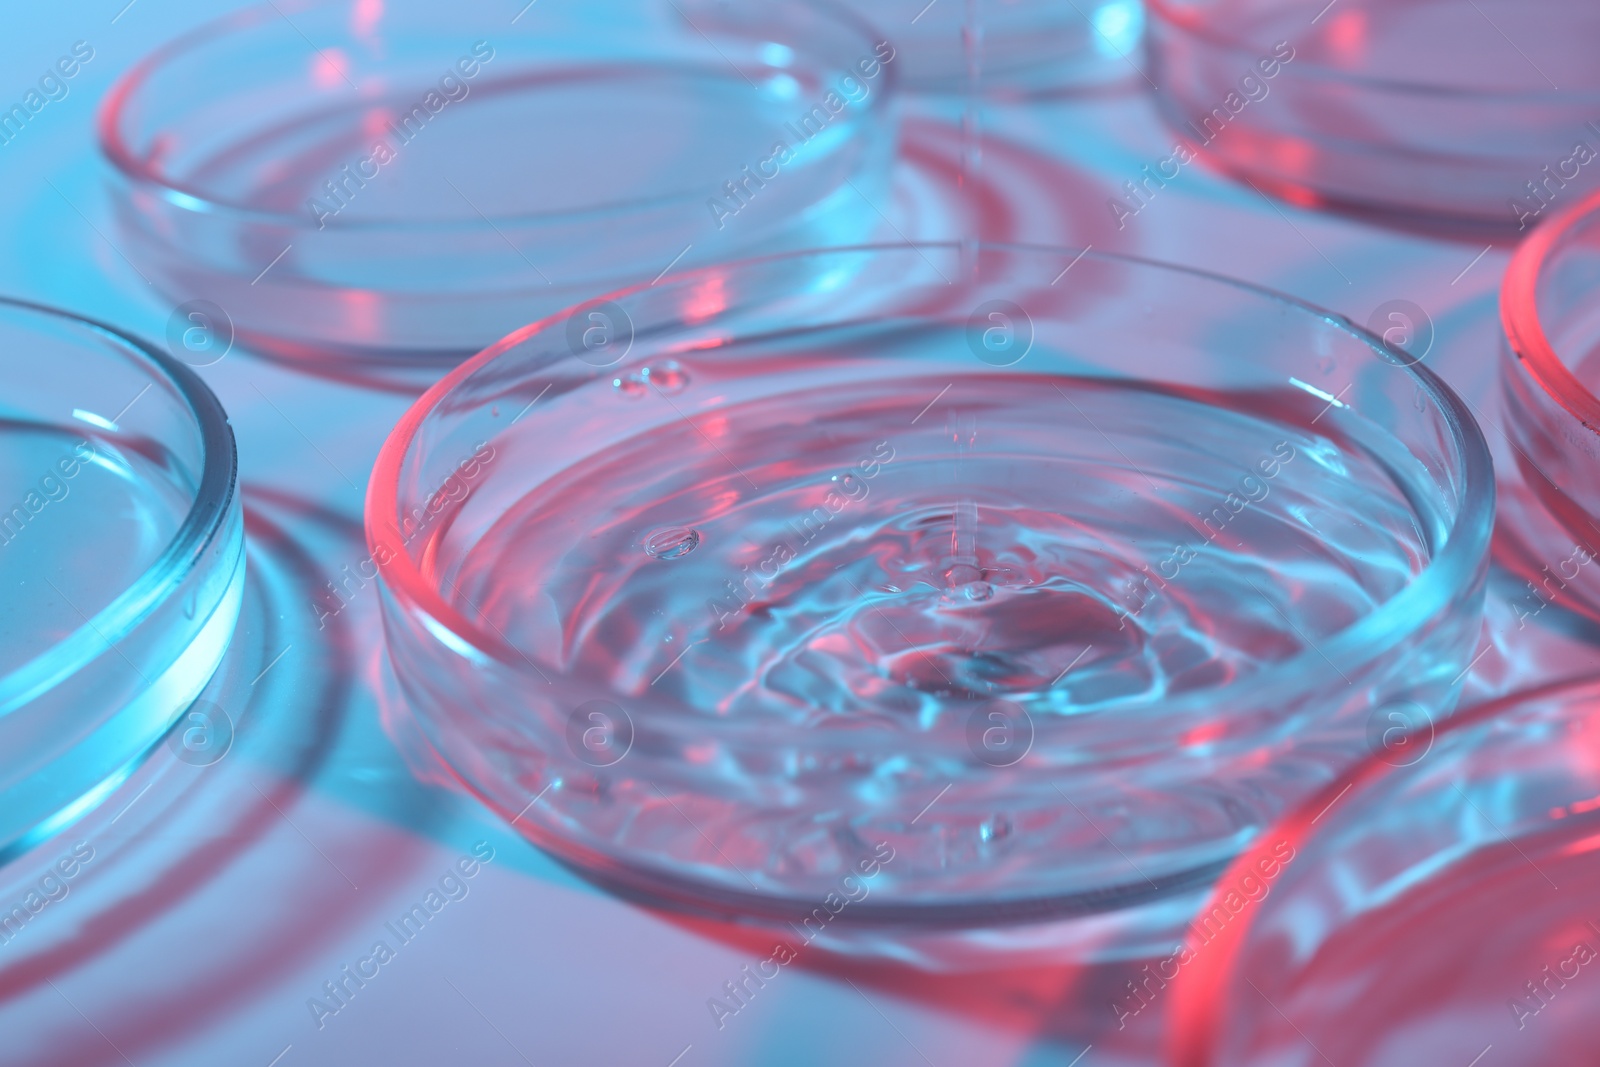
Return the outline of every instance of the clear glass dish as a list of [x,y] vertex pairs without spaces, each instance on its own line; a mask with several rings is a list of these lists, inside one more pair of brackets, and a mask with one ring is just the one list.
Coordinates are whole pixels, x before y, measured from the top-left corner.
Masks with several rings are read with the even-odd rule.
[[1506,431],[1522,481],[1543,510],[1520,518],[1525,522],[1541,521],[1550,537],[1540,539],[1539,567],[1525,567],[1532,597],[1530,613],[1542,603],[1560,603],[1600,616],[1600,566],[1592,565],[1600,547],[1600,418],[1600,401],[1595,394],[1600,362],[1600,192],[1552,217],[1519,246],[1502,283],[1501,314],[1505,337],[1501,376]]
[[1507,697],[1465,711],[1438,733],[1396,730],[1393,743],[1268,832],[1222,879],[1179,955],[1157,963],[1147,995],[1171,997],[1170,1062],[1183,1065],[1375,1067],[1424,1063],[1571,1063],[1592,1061],[1600,984],[1587,981],[1600,949],[1594,903],[1600,871],[1596,852],[1600,783],[1600,681],[1586,678]]
[[811,0],[697,0],[651,5],[618,0],[512,7],[496,0],[436,4],[415,0],[288,0],[235,12],[158,50],[128,73],[109,96],[101,116],[101,148],[116,169],[115,204],[129,253],[173,301],[208,300],[230,315],[242,343],[289,359],[457,361],[524,323],[594,294],[659,277],[672,267],[795,245],[859,242],[875,223],[894,152],[895,51],[846,10]]
[[1520,0],[1341,0],[1325,5],[1291,0],[1149,0],[1148,47],[1164,113],[1180,141],[1154,181],[1170,180],[1197,150],[1225,170],[1300,205],[1340,208],[1406,226],[1512,236],[1600,181],[1600,68],[1591,59],[1600,42],[1600,8],[1583,0],[1525,3]]
[[[319,970],[328,950],[323,931],[380,926],[373,904],[427,877],[414,855],[367,819],[343,823],[318,805],[349,800],[389,826],[399,805],[418,802],[416,791],[375,784],[385,771],[370,770],[356,783],[330,772],[335,749],[369,744],[353,682],[364,648],[349,613],[319,620],[307,607],[320,594],[329,559],[354,559],[365,552],[348,522],[298,496],[240,483],[248,556],[240,616],[227,650],[207,687],[137,769],[71,828],[0,868],[0,999],[7,1011],[6,1062],[76,1067],[228,1060],[228,1054],[200,1051],[205,1031],[251,1010],[283,986],[285,973]],[[309,894],[319,902],[310,929],[303,907],[264,908],[239,922],[241,900],[305,900]],[[136,996],[140,1023],[124,1025],[118,1012]],[[85,1016],[103,1025],[114,1047],[83,1024]],[[376,752],[366,766],[387,766]]]
[[896,45],[904,69],[903,84],[909,91],[941,93],[1013,94],[1063,88],[1117,76],[1133,76],[1126,61],[1139,53],[1144,17],[1142,0],[1089,0],[1075,5],[1040,0],[865,0],[854,5]]
[[1341,318],[1258,288],[1179,268],[1068,249],[925,244],[800,253],[693,271],[588,303],[520,330],[452,372],[411,408],[383,447],[369,487],[365,528],[379,568],[390,661],[424,735],[466,784],[534,840],[608,885],[679,906],[793,919],[870,866],[872,894],[844,911],[852,920],[993,924],[1123,908],[1203,884],[1281,810],[1365,754],[1375,707],[1412,703],[1447,715],[1479,628],[1493,500],[1491,465],[1478,428],[1447,386]]
[[237,621],[243,586],[243,537],[232,430],[219,403],[194,372],[145,344],[98,323],[40,306],[0,300],[0,578],[0,862],[72,823],[122,780],[198,695],[218,666]]

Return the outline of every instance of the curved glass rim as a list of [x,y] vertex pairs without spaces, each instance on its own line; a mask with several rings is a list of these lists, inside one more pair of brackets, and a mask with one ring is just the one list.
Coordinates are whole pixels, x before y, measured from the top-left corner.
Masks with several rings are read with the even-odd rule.
[[[1546,89],[1500,89],[1482,88],[1469,85],[1447,86],[1391,77],[1382,77],[1343,70],[1321,63],[1296,62],[1293,69],[1298,76],[1420,96],[1452,98],[1465,102],[1518,101],[1571,105],[1600,101],[1600,89],[1581,91]],[[1211,21],[1187,16],[1179,11],[1173,0],[1145,0],[1148,16],[1158,18],[1166,25],[1194,37],[1239,54],[1248,54],[1252,62],[1263,46],[1259,43],[1223,32]]]
[[[1213,1067],[1212,1047],[1224,1017],[1225,982],[1262,909],[1250,908],[1226,925],[1208,942],[1206,953],[1196,953],[1181,982],[1175,985],[1166,1061],[1175,1067]],[[1263,833],[1232,861],[1197,914],[1202,914],[1246,874],[1284,840],[1298,850],[1316,834],[1315,823],[1346,794],[1366,789],[1389,775],[1405,773],[1415,765],[1393,763],[1386,752],[1376,751],[1318,791]],[[1481,726],[1520,706],[1558,698],[1569,702],[1586,698],[1600,699],[1600,674],[1585,674],[1494,698],[1460,712],[1438,727],[1432,743]]]
[[0,675],[0,715],[10,714],[95,659],[152,613],[181,583],[223,528],[237,487],[237,449],[231,426],[218,398],[192,369],[140,339],[96,319],[30,301],[0,296],[0,309],[12,309],[59,320],[99,335],[154,367],[153,379],[165,378],[187,405],[200,436],[201,468],[192,505],[168,545],[134,582],[67,636],[6,675]]
[[[1060,258],[1088,258],[1111,264],[1183,275],[1236,289],[1324,322],[1364,344],[1397,371],[1410,374],[1444,417],[1461,464],[1462,502],[1442,548],[1404,588],[1370,613],[1311,648],[1249,676],[1252,689],[1297,688],[1316,666],[1345,657],[1361,659],[1394,642],[1393,633],[1409,633],[1448,606],[1471,581],[1488,550],[1492,523],[1471,521],[1474,516],[1493,516],[1495,492],[1492,460],[1482,432],[1463,401],[1432,371],[1418,361],[1398,362],[1376,335],[1341,315],[1263,286],[1192,267],[1120,254],[1041,245],[946,242],[906,243],[851,246],[780,253],[681,271],[653,283],[641,283],[578,304],[524,326],[461,364],[431,387],[405,412],[381,447],[368,484],[364,514],[366,537],[375,558],[390,558],[379,570],[383,585],[438,638],[459,652],[468,649],[513,671],[530,673],[526,658],[499,635],[474,625],[431,585],[392,530],[398,516],[399,478],[412,444],[423,425],[459,385],[528,338],[557,325],[575,311],[663,286],[685,285],[714,274],[805,258],[921,253],[927,250],[1042,255]],[[1215,703],[1216,690],[1202,690],[1168,702],[1168,708]]]
[[[198,187],[160,175],[132,152],[123,133],[123,119],[146,81],[163,66],[214,41],[242,33],[264,21],[283,16],[284,5],[293,10],[338,6],[352,0],[267,0],[214,19],[158,47],[119,78],[108,91],[96,118],[97,138],[102,155],[129,181],[158,190],[163,197],[203,213],[222,213],[240,219],[300,229],[314,229],[304,212],[266,210],[220,198]],[[418,220],[397,216],[335,222],[340,230],[396,230],[401,231],[476,230],[502,223],[569,223],[576,220],[645,211],[661,205],[698,201],[701,193],[683,193],[607,202],[555,210],[537,210],[449,220]],[[848,9],[829,0],[799,0],[805,6],[817,9],[869,39],[878,31]],[[897,96],[899,69],[886,63],[882,89],[868,97],[866,114],[879,114]],[[601,65],[588,59],[571,65],[575,68]]]
[[1595,191],[1536,227],[1515,252],[1502,281],[1500,307],[1503,327],[1512,352],[1548,394],[1593,433],[1600,434],[1600,399],[1580,381],[1557,354],[1544,329],[1538,303],[1538,284],[1546,264],[1578,226],[1600,217],[1600,190]]

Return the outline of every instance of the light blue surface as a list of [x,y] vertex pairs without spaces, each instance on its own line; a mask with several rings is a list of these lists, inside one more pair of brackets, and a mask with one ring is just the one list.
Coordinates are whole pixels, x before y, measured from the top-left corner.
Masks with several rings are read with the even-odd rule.
[[[226,811],[189,810],[166,829],[177,851],[212,856],[219,825],[235,835],[225,863],[176,865],[154,872],[93,863],[0,950],[0,1061],[64,1067],[389,1064],[800,1065],[1102,1065],[1151,1063],[1159,1012],[1117,1032],[1112,1004],[1129,972],[1037,964],[1003,973],[942,978],[809,960],[784,971],[719,1031],[705,1002],[770,947],[643,911],[604,896],[556,867],[467,799],[416,783],[378,723],[373,651],[380,643],[369,585],[342,619],[351,646],[335,649],[316,626],[317,585],[366,557],[358,526],[366,472],[407,399],[314,380],[236,352],[201,372],[232,414],[250,506],[263,507],[264,489],[289,496],[264,510],[288,521],[288,544],[257,544],[282,558],[297,545],[321,574],[280,583],[286,635],[271,706],[256,711],[278,731],[323,747],[318,760],[290,771],[245,747],[206,771],[272,799],[275,810],[245,828]],[[1494,395],[1495,289],[1505,252],[1403,237],[1269,203],[1195,165],[1119,231],[1106,200],[1172,148],[1136,71],[1113,92],[984,108],[980,125],[1042,157],[1049,196],[1028,207],[1023,233],[1046,241],[1081,234],[1105,247],[1194,264],[1274,286],[1363,320],[1384,301],[1404,297],[1428,309],[1440,330],[1435,366],[1478,406]],[[0,154],[0,290],[108,319],[149,338],[162,338],[171,309],[118,253],[92,133],[96,104],[111,82],[152,47],[218,10],[191,0],[100,0],[82,5],[10,5],[0,39],[0,101],[18,100],[79,39],[93,44],[94,57]],[[371,956],[374,943],[480,840],[495,857],[334,1015],[307,1006],[345,968]],[[1477,691],[1505,688],[1551,662],[1575,670],[1580,652],[1552,630],[1536,640],[1497,604],[1473,684]],[[911,238],[950,228],[927,207],[955,194],[952,181],[925,173],[905,177],[890,213]],[[343,686],[295,688],[331,663]],[[1012,150],[990,144],[975,165],[1001,166]]]

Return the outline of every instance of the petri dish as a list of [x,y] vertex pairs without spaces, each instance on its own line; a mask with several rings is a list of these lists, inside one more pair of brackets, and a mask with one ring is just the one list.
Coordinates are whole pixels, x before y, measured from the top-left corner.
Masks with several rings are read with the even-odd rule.
[[1600,617],[1600,567],[1592,566],[1600,543],[1600,487],[1592,474],[1600,457],[1600,402],[1594,391],[1600,376],[1600,315],[1595,298],[1600,292],[1600,197],[1596,192],[1553,216],[1518,247],[1501,286],[1501,313],[1504,335],[1501,383],[1506,437],[1531,504],[1519,517],[1537,547],[1523,568],[1532,599],[1524,609],[1533,613],[1546,603],[1560,603]]
[[1149,0],[1148,44],[1162,108],[1179,141],[1151,181],[1170,180],[1198,151],[1227,172],[1302,206],[1342,209],[1408,227],[1512,237],[1600,182],[1600,166],[1592,165],[1600,148],[1600,73],[1588,59],[1600,37],[1600,8],[1574,0],[1529,5],[1512,0],[1477,0],[1465,8],[1452,0],[1346,0],[1324,7],[1287,0]]
[[649,281],[673,267],[798,244],[855,243],[876,223],[895,146],[893,47],[842,8],[807,2],[705,0],[641,5],[622,0],[528,5],[519,12],[496,0],[453,3],[274,2],[231,14],[157,50],[119,81],[100,114],[101,146],[116,172],[115,207],[130,256],[172,301],[207,301],[229,316],[242,343],[281,358],[389,363],[457,361],[528,321],[608,289]]
[[1070,87],[1128,75],[1127,57],[1138,55],[1143,28],[1143,0],[1094,0],[1088,3],[1062,5],[1040,0],[870,0],[855,6],[896,44],[903,67],[904,87],[914,92],[1004,95]]
[[1003,924],[1129,908],[1206,884],[1264,824],[1366,753],[1376,707],[1451,708],[1479,629],[1493,500],[1492,468],[1479,429],[1446,385],[1340,317],[1261,289],[1185,269],[1086,251],[956,243],[884,246],[783,255],[692,271],[596,300],[523,328],[459,367],[416,402],[384,444],[369,485],[365,524],[379,575],[390,663],[422,734],[462,782],[535,842],[612,888],[673,906],[792,921],[871,870],[871,890],[842,911],[852,923]]
[[123,781],[195,699],[219,666],[239,614],[243,584],[243,535],[232,430],[218,401],[194,373],[146,344],[94,321],[19,301],[0,298],[0,356],[6,388],[0,408],[0,724],[0,860],[8,860],[74,822]]
[[[1398,727],[1389,751],[1381,751],[1274,828],[1223,877],[1182,951],[1155,966],[1171,984],[1170,1062],[1184,1066],[1336,1063],[1356,1067],[1421,1063],[1554,1063],[1587,1058],[1594,1045],[1594,1014],[1600,991],[1584,979],[1600,945],[1594,901],[1600,767],[1593,758],[1600,731],[1600,683],[1591,678],[1536,689],[1478,705],[1435,733]],[[1145,995],[1162,996],[1158,978]]]

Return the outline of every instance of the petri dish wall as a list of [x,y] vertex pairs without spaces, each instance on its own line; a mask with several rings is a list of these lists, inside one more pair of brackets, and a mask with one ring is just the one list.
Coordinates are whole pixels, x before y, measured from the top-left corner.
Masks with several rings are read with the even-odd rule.
[[1593,194],[1542,224],[1516,252],[1502,285],[1501,314],[1505,333],[1502,384],[1507,436],[1519,474],[1544,512],[1523,519],[1540,522],[1549,534],[1538,568],[1530,568],[1530,588],[1543,601],[1568,603],[1592,615],[1600,615],[1600,581],[1591,565],[1600,548],[1600,490],[1593,473],[1600,462],[1600,401],[1594,394],[1600,368],[1600,315],[1596,312],[1600,282],[1600,194]]
[[1600,723],[1600,683],[1588,678],[1507,697],[1462,713],[1438,733],[1397,726],[1392,745],[1274,828],[1223,877],[1180,952],[1156,965],[1158,976],[1143,993],[1172,998],[1171,1062],[1185,1067],[1336,1064],[1358,1067],[1428,1063],[1577,1063],[1591,1057],[1600,987],[1586,981],[1600,950],[1595,900]]
[[109,96],[101,117],[102,148],[117,171],[116,207],[130,253],[173,301],[208,300],[229,315],[244,343],[291,359],[459,360],[526,322],[594,294],[656,278],[672,267],[792,245],[859,242],[876,225],[896,140],[891,105],[899,75],[894,49],[844,8],[799,0],[543,3],[516,10],[496,1],[300,2],[246,8],[172,42],[135,67]]
[[217,400],[192,371],[138,341],[92,321],[17,301],[0,300],[0,363],[6,388],[0,400],[0,702],[0,860],[9,859],[79,817],[126,776],[198,695],[220,663],[239,614],[243,584],[243,538],[232,431]]
[[1253,287],[1182,269],[1085,252],[1003,246],[901,245],[774,257],[695,271],[613,295],[524,328],[460,367],[416,403],[385,444],[370,484],[365,525],[380,575],[389,658],[425,737],[468,786],[535,840],[605,882],[670,903],[785,918],[802,913],[864,863],[881,876],[850,919],[936,923],[1001,922],[1117,909],[1203,884],[1282,809],[1366,754],[1376,707],[1449,712],[1478,632],[1493,496],[1489,459],[1476,425],[1442,382],[1336,316]]
[[1600,39],[1600,9],[1578,0],[1528,4],[1512,0],[1345,0],[1322,9],[1292,0],[1149,0],[1149,49],[1164,111],[1186,154],[1199,151],[1226,171],[1301,205],[1348,209],[1402,224],[1512,236],[1600,182],[1600,72],[1590,59]]

